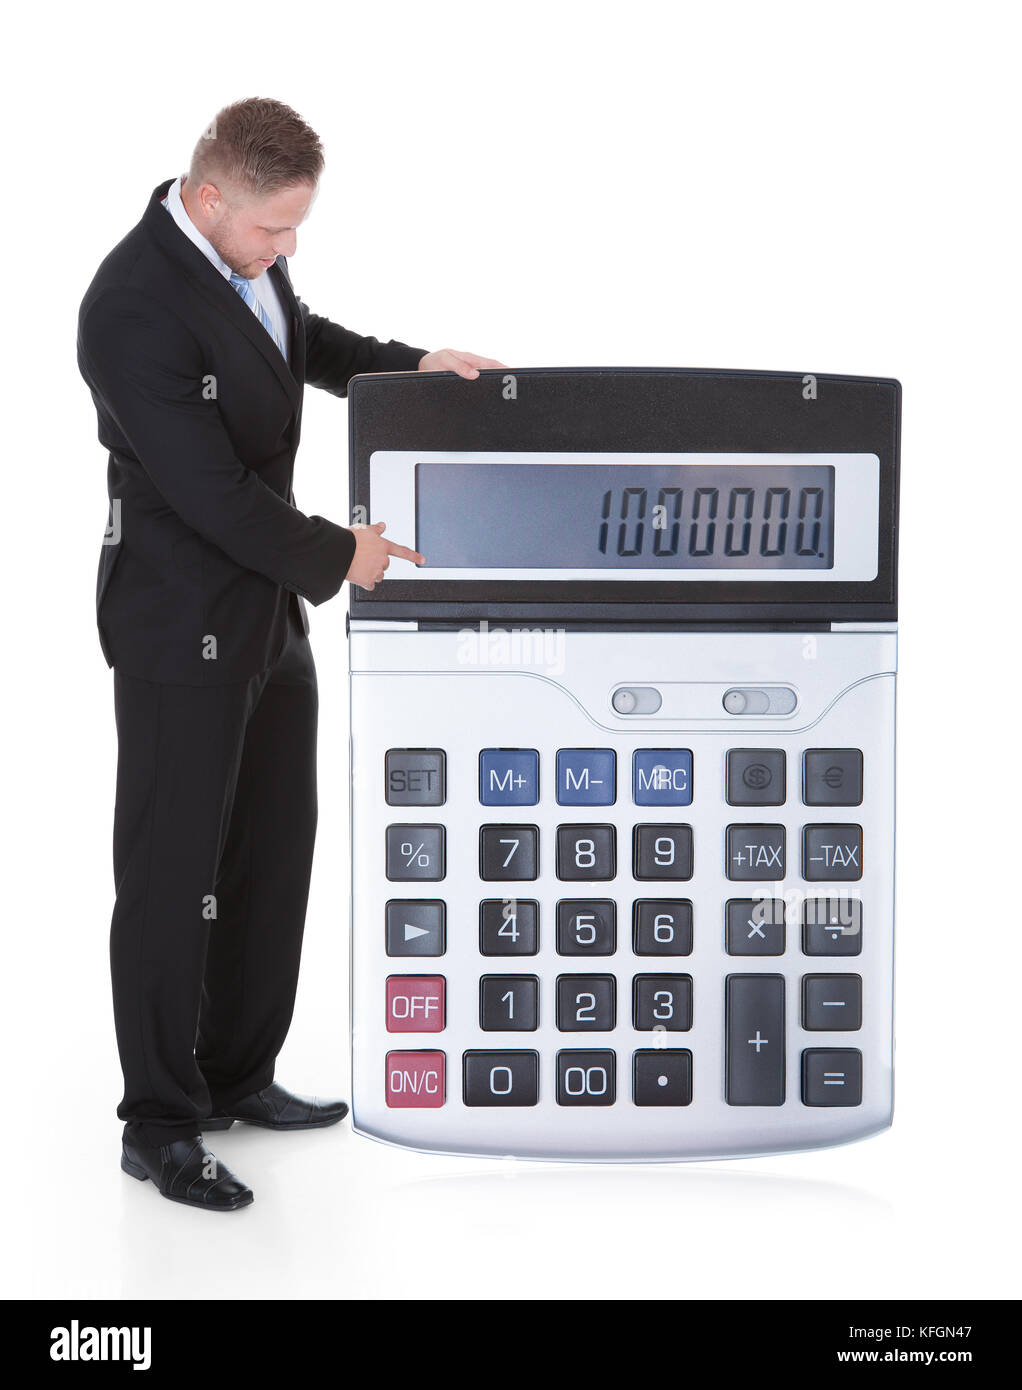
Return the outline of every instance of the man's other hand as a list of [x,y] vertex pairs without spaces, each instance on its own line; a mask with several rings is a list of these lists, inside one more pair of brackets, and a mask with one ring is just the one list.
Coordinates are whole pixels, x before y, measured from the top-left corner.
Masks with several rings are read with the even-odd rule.
[[506,368],[506,364],[493,359],[451,349],[443,349],[425,354],[419,361],[417,371],[452,371],[468,379],[473,379],[479,376],[479,369],[488,368]]
[[383,538],[382,533],[387,523],[381,521],[370,525],[356,524],[348,528],[354,533],[356,540],[355,553],[345,578],[350,582],[369,590],[374,588],[376,582],[382,579],[390,561],[389,556],[395,556],[420,564],[425,563],[425,556],[410,548]]

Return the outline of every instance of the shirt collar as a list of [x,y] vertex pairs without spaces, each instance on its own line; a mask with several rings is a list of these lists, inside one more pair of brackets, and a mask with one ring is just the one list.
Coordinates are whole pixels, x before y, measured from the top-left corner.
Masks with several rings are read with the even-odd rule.
[[181,188],[184,176],[182,174],[171,184],[163,203],[179,228],[199,249],[224,278],[229,280],[233,272],[229,266],[223,261],[211,243],[204,237],[191,220],[184,206],[181,196]]

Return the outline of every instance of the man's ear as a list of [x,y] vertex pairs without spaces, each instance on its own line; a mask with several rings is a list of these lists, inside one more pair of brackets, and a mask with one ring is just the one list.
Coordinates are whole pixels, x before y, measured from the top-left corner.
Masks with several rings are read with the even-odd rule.
[[218,186],[209,182],[204,182],[198,191],[198,201],[204,215],[212,219],[218,212],[223,205],[223,198]]

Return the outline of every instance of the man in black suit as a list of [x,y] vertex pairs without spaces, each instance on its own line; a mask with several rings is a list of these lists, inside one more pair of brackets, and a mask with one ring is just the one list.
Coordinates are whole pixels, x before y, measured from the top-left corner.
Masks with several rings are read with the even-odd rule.
[[306,1129],[338,1122],[347,1104],[291,1094],[272,1079],[294,1006],[316,826],[316,679],[303,600],[318,605],[336,594],[345,578],[371,590],[395,558],[422,564],[423,555],[383,538],[384,523],[346,527],[297,511],[291,486],[306,381],[343,398],[350,378],[359,372],[452,370],[471,378],[495,360],[359,336],[311,312],[292,290],[287,264],[324,167],[320,140],[293,110],[260,98],[226,107],[198,143],[187,175],[156,187],[141,220],[103,261],[80,306],[77,360],[97,407],[100,442],[107,448],[112,527],[100,555],[96,616],[106,662],[113,667],[118,754],[114,832],[115,901],[110,944],[116,1032],[124,1077],[122,1169],[141,1180],[152,1178],[165,1197],[210,1209],[233,1210],[252,1202],[252,1191],[206,1149],[201,1134],[242,1121],[278,1129]]

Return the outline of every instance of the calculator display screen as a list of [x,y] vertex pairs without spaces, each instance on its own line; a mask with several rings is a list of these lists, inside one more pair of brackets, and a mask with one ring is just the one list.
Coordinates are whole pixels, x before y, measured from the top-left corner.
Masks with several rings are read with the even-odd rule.
[[830,571],[834,565],[835,470],[833,464],[785,461],[780,462],[616,463],[419,462],[415,469],[415,545],[434,567],[480,569],[495,565],[516,569],[687,571]]
[[399,583],[455,582],[474,593],[480,584],[587,584],[612,583],[619,595],[624,585],[657,584],[663,594],[715,583],[736,586],[823,585],[870,582],[877,577],[880,530],[880,463],[876,453],[775,451],[771,452],[454,451],[382,450],[370,454],[371,513],[400,544],[411,544],[426,557],[423,565],[403,565]]

